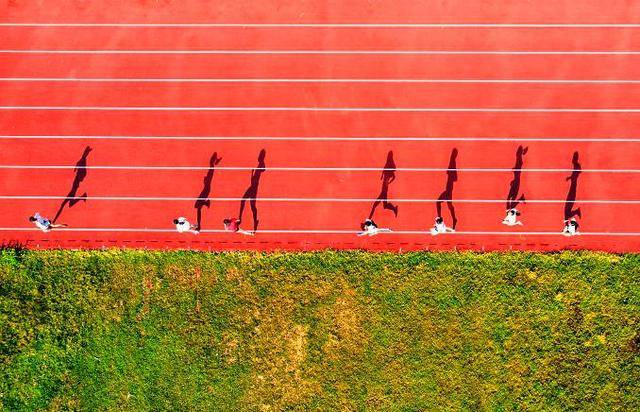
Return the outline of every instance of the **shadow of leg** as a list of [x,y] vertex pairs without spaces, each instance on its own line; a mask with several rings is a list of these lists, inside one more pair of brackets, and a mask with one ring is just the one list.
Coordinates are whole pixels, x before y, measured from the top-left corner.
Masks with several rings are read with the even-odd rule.
[[448,203],[447,201],[447,205],[452,218],[452,229],[454,229],[455,231],[457,224],[457,220],[455,212],[455,208],[452,202],[450,200]]
[[253,230],[256,231],[258,227],[259,222],[258,217],[258,212],[256,203],[256,199],[250,201],[250,205],[252,213],[253,219]]

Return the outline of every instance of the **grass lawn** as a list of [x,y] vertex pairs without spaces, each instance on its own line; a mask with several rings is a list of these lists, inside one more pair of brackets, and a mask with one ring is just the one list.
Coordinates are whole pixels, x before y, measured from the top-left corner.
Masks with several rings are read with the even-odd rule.
[[272,254],[123,251],[30,251],[7,249],[0,252],[0,409],[9,410],[256,410],[260,411],[305,410],[640,410],[640,256],[596,253],[535,254],[531,253],[431,253],[377,254],[361,252],[285,253]]

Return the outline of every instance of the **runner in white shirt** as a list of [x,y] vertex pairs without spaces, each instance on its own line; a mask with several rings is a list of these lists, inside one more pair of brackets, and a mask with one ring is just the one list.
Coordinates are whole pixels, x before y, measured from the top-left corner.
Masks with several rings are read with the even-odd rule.
[[443,234],[448,232],[451,233],[455,232],[455,230],[446,226],[442,217],[436,217],[434,226],[430,229],[430,233],[434,236],[439,234]]
[[187,219],[183,217],[179,217],[179,218],[172,220],[176,227],[176,230],[180,233],[184,233],[189,232],[195,234],[199,234],[199,229],[197,225],[192,225]]
[[565,220],[564,223],[565,225],[563,229],[562,234],[566,236],[571,236],[580,235],[579,229],[579,225],[575,218],[571,218],[570,220]]
[[358,233],[358,236],[374,236],[380,233],[387,233],[392,231],[388,228],[380,228],[370,219],[366,219],[362,225],[361,223],[362,232]]
[[37,211],[34,215],[29,217],[29,221],[34,223],[36,227],[37,227],[44,232],[48,232],[52,229],[56,228],[67,227],[67,224],[53,224],[49,219],[42,217]]
[[522,215],[521,214],[517,209],[513,208],[508,210],[506,216],[502,222],[504,224],[508,226],[512,226],[521,225],[522,227],[523,223],[522,222],[518,220],[518,216]]

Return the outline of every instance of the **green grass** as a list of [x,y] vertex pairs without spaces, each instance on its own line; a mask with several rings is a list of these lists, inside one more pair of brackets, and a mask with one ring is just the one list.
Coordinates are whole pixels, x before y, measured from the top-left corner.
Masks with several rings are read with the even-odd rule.
[[410,411],[427,410],[640,410],[640,255],[613,255],[600,253],[510,254],[439,253],[373,254],[363,252],[276,254],[121,251],[29,251],[8,249],[0,252],[0,405],[6,410],[376,410]]

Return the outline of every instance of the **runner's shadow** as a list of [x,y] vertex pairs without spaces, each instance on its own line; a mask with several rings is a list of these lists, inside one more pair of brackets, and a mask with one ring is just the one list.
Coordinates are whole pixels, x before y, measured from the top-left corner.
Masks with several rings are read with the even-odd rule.
[[387,200],[388,198],[388,192],[389,186],[396,178],[396,165],[393,156],[393,151],[389,151],[387,157],[380,179],[382,180],[382,185],[380,193],[373,204],[370,212],[369,219],[372,219],[377,207],[382,203],[384,209],[391,210],[397,218],[398,210],[398,206],[393,204]]
[[250,185],[244,193],[241,201],[238,215],[238,219],[242,221],[245,204],[248,200],[252,212],[253,220],[253,230],[256,231],[259,223],[257,206],[256,203],[259,186],[262,173],[265,171],[266,167],[265,162],[266,150],[262,149],[259,154],[257,167],[252,170],[251,175]]
[[573,170],[570,176],[565,179],[570,182],[570,186],[568,191],[564,208],[564,219],[569,220],[575,216],[581,217],[582,216],[580,208],[573,209],[576,199],[578,180],[582,170],[581,165],[579,162],[579,154],[577,150],[573,155],[572,160],[572,168]]
[[516,160],[513,169],[513,179],[510,183],[510,187],[508,195],[506,201],[506,210],[510,210],[514,208],[521,202],[525,202],[525,197],[523,193],[518,200],[517,196],[520,190],[521,180],[521,170],[523,166],[523,156],[527,153],[528,149],[527,147],[519,146],[516,152]]
[[214,176],[215,166],[222,160],[217,156],[217,152],[214,152],[210,159],[208,171],[203,180],[203,187],[194,205],[197,213],[196,223],[197,227],[197,230],[201,230],[202,215],[202,211],[203,207],[210,208],[210,199],[209,199],[213,177]]
[[458,152],[457,148],[453,148],[450,157],[449,163],[447,169],[447,178],[445,190],[440,195],[436,203],[437,216],[442,218],[442,203],[446,202],[452,218],[452,229],[456,230],[457,220],[455,213],[455,208],[452,201],[453,199],[453,193],[454,183],[458,180],[457,169],[457,158]]
[[85,192],[80,196],[76,195],[80,185],[87,175],[87,158],[92,149],[89,145],[84,150],[84,151],[81,157],[76,164],[74,169],[75,175],[71,188],[66,197],[62,202],[51,223],[55,223],[62,213],[65,206],[69,204],[69,208],[73,207],[80,201],[86,201],[87,193]]

